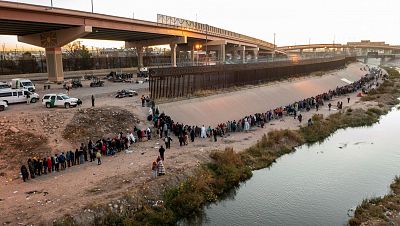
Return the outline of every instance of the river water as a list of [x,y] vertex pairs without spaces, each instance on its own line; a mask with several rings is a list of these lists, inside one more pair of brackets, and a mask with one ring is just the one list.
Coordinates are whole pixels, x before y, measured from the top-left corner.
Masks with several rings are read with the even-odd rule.
[[363,199],[388,194],[390,184],[394,177],[400,174],[400,111],[394,110],[387,115],[382,117],[379,123],[369,127],[341,129],[321,143],[310,146],[305,145],[298,148],[294,153],[281,157],[271,167],[253,172],[253,177],[241,185],[232,197],[211,205],[205,209],[205,218],[201,224],[206,225],[342,225],[346,224],[352,212],[348,210],[356,207]]

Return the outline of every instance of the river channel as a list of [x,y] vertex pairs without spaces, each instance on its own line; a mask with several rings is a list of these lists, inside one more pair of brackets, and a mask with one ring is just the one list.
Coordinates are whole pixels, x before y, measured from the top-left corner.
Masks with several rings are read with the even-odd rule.
[[389,186],[394,177],[400,174],[400,110],[393,110],[377,123],[370,127],[352,128],[339,130],[323,142],[309,146],[305,145],[298,148],[294,153],[281,157],[270,168],[254,171],[251,179],[242,184],[231,197],[205,208],[205,215],[202,225],[337,225],[346,225],[352,211],[363,199],[388,194]]

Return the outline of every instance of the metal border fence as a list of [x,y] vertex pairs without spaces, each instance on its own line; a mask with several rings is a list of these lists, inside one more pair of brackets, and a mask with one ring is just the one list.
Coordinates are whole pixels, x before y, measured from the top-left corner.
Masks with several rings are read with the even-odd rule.
[[199,67],[155,68],[151,69],[149,82],[151,98],[155,99],[185,97],[193,96],[207,90],[211,91],[216,90],[234,87],[238,87],[248,85],[254,85],[291,78],[297,77],[303,74],[319,71],[336,69],[344,66],[346,62],[346,57],[333,57],[329,58],[310,59],[295,61],[284,61],[264,63],[223,65],[219,65]]

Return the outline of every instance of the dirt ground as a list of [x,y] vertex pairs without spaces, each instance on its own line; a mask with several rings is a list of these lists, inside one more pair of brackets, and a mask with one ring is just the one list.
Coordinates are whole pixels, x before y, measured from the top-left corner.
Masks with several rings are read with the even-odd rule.
[[[98,134],[110,132],[114,129],[131,129],[134,122],[140,129],[149,126],[145,120],[148,110],[140,105],[140,95],[146,91],[144,87],[136,87],[140,91],[139,96],[121,99],[115,99],[112,94],[123,85],[129,88],[130,84],[110,84],[109,88],[99,89],[99,94],[95,93],[96,97],[96,110],[91,109],[89,103],[90,95],[97,90],[89,88],[81,88],[81,90],[73,90],[71,96],[78,96],[84,100],[83,106],[79,108],[65,109],[59,108],[47,109],[39,103],[28,105],[24,104],[12,105],[0,115],[1,136],[0,143],[0,211],[1,215],[0,224],[5,225],[22,225],[43,223],[48,224],[64,215],[77,213],[88,206],[102,203],[107,204],[121,197],[124,192],[133,188],[143,186],[151,180],[151,164],[158,155],[158,148],[164,141],[157,139],[137,143],[130,148],[131,153],[122,152],[112,157],[104,157],[101,165],[91,162],[69,168],[67,170],[38,177],[25,183],[19,177],[19,164],[32,155],[45,155],[77,148],[80,141],[79,134],[67,135],[68,140],[62,136],[65,130],[76,132],[70,128],[65,128],[71,123],[76,126],[83,125],[91,125],[99,129],[85,131],[84,136],[90,137]],[[254,144],[266,133],[271,130],[285,128],[294,129],[299,127],[299,122],[291,117],[287,117],[279,121],[273,121],[263,129],[258,128],[247,133],[233,133],[213,144],[209,139],[197,139],[187,146],[179,147],[176,137],[171,144],[171,149],[166,151],[165,165],[167,174],[186,172],[209,159],[209,153],[213,150],[233,147],[237,152]],[[108,116],[106,121],[99,121],[81,120],[79,115],[86,111],[88,113],[95,111],[109,112],[118,111],[131,116],[125,123],[122,118]],[[343,101],[345,107],[367,107],[373,103],[367,104],[358,102],[359,98],[352,94],[347,104],[347,96],[332,100],[333,107],[337,101]],[[337,112],[337,110],[328,111],[327,104],[317,113],[326,115]],[[302,113],[304,122],[315,113],[315,109],[307,113]],[[107,123],[114,123],[118,121],[120,126],[113,127]],[[98,128],[99,122],[104,122],[105,127]],[[54,88],[55,93],[63,90],[60,88]],[[154,180],[162,180],[161,177]],[[105,111],[100,109],[109,109]]]

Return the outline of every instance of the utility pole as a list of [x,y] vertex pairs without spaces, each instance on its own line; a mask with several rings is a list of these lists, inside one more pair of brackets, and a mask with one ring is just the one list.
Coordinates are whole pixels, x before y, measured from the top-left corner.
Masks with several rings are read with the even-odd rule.
[[92,13],[94,13],[93,2],[93,0],[91,0],[91,5]]
[[53,0],[51,0],[51,9],[53,9]]

